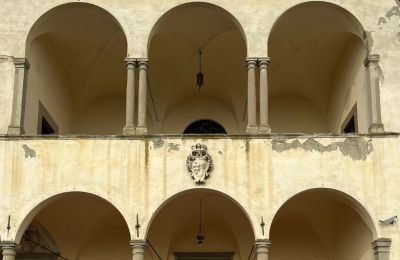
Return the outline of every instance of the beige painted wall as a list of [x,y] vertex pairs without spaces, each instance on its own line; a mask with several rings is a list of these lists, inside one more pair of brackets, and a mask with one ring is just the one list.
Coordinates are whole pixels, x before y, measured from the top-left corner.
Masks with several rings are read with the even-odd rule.
[[[268,237],[269,231],[274,215],[289,198],[298,193],[313,188],[332,188],[343,192],[361,203],[370,217],[377,232],[373,237],[389,237],[393,239],[391,258],[397,260],[399,249],[398,224],[388,226],[379,224],[379,220],[398,214],[400,207],[397,199],[400,195],[397,187],[400,181],[397,172],[399,166],[395,157],[399,153],[397,136],[382,138],[359,137],[351,138],[295,138],[285,140],[283,136],[272,139],[203,139],[158,138],[141,140],[123,139],[86,139],[34,140],[24,139],[0,142],[0,170],[5,174],[0,175],[0,190],[2,194],[0,218],[5,220],[10,213],[12,217],[11,228],[9,235],[4,227],[1,231],[2,239],[14,239],[18,229],[22,230],[36,214],[39,208],[32,211],[39,203],[56,194],[74,191],[85,191],[99,196],[107,200],[119,210],[129,226],[131,238],[135,238],[136,213],[141,224],[140,238],[144,237],[150,220],[156,210],[170,197],[182,191],[195,188],[204,188],[217,190],[236,200],[249,216],[257,238]],[[194,183],[187,172],[185,164],[186,158],[191,151],[191,146],[198,142],[206,144],[214,162],[215,168],[206,185],[200,187]],[[259,224],[262,215],[266,224],[264,237]]]

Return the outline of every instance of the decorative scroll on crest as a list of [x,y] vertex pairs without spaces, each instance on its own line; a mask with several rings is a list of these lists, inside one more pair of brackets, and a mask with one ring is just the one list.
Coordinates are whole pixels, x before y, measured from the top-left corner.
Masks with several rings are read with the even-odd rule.
[[207,152],[207,146],[202,144],[197,144],[194,146],[192,146],[192,152],[187,158],[186,165],[188,170],[195,182],[199,184],[204,183],[209,176],[210,174],[213,169],[213,162],[211,157]]

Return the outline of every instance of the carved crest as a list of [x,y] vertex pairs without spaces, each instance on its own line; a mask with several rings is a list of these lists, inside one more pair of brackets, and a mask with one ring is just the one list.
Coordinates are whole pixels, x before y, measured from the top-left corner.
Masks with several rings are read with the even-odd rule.
[[186,165],[188,170],[195,182],[199,184],[204,183],[209,176],[211,172],[213,169],[213,162],[211,157],[207,152],[207,146],[202,144],[197,144],[194,146],[192,146],[192,150],[191,154],[187,157]]

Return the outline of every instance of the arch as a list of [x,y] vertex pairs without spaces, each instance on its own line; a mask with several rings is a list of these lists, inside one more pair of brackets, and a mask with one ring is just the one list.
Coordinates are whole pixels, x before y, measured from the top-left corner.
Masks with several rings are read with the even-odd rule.
[[271,28],[269,32],[268,41],[269,42],[271,37],[270,37],[274,30],[285,15],[298,9],[302,7],[313,6],[322,6],[327,8],[331,8],[342,11],[351,21],[354,27],[350,26],[346,29],[349,33],[353,33],[355,35],[364,42],[367,40],[366,37],[364,27],[360,21],[352,12],[345,8],[334,3],[326,1],[317,0],[308,0],[297,4],[285,9],[273,22]]
[[[163,259],[167,257],[173,257],[173,254],[179,252],[201,252],[205,253],[220,252],[231,252],[236,255],[235,259],[241,259],[245,258],[250,254],[255,237],[254,229],[249,216],[245,210],[235,199],[228,195],[216,190],[205,188],[196,188],[183,191],[173,195],[167,199],[156,209],[146,227],[145,238]],[[198,240],[199,231],[206,238],[203,240]],[[146,252],[152,254],[152,251]]]
[[41,32],[35,32],[40,26],[40,25],[46,17],[47,16],[51,13],[56,10],[73,7],[74,6],[91,7],[100,10],[100,11],[105,13],[113,19],[114,21],[119,27],[123,33],[125,37],[125,42],[128,46],[128,42],[126,36],[126,31],[116,17],[111,13],[109,11],[98,5],[93,3],[79,2],[67,2],[69,3],[65,3],[57,5],[46,11],[40,15],[30,27],[30,28],[25,40],[25,44],[26,48],[25,49],[25,56],[28,57],[29,49],[28,43],[38,37],[42,34],[44,34],[44,32],[40,33]]
[[169,197],[159,205],[152,215],[148,222],[145,232],[145,236],[143,237],[147,238],[150,227],[160,211],[167,206],[170,202],[179,197],[194,191],[203,191],[213,193],[223,197],[234,203],[241,211],[246,217],[251,227],[254,238],[255,240],[255,232],[254,225],[252,221],[250,216],[247,211],[236,199],[229,195],[223,192],[214,189],[208,188],[191,188],[193,189],[188,189],[174,194]]
[[116,206],[108,200],[101,196],[93,193],[81,191],[70,191],[66,192],[63,192],[51,195],[43,199],[39,202],[33,205],[26,214],[21,221],[17,226],[17,230],[14,241],[19,244],[25,231],[29,225],[38,213],[48,205],[53,202],[70,194],[83,194],[87,196],[90,196],[105,202],[118,213],[123,220],[130,235],[131,234],[129,225],[122,211]]
[[240,23],[233,14],[229,12],[225,9],[224,8],[213,3],[205,2],[199,2],[195,1],[193,2],[189,2],[181,4],[178,5],[173,7],[159,17],[153,25],[148,37],[147,44],[147,53],[149,53],[150,45],[151,42],[155,34],[159,32],[160,25],[166,20],[168,16],[178,9],[188,7],[201,6],[205,6],[212,9],[222,11],[222,15],[223,14],[229,19],[234,22],[241,33],[244,40],[246,44],[246,51],[247,49],[247,38],[242,26]]
[[[188,122],[200,118],[214,118],[223,123],[223,121],[212,116],[217,105],[221,113],[229,114],[224,125],[229,133],[238,131],[238,127],[234,125],[242,118],[245,99],[246,68],[243,64],[247,54],[247,44],[243,29],[235,17],[224,9],[213,4],[201,2],[189,2],[174,7],[162,15],[155,23],[148,38],[147,47],[150,66],[149,73],[152,95],[158,108],[158,113],[163,124],[161,128],[171,134],[180,134]],[[204,85],[200,92],[194,77],[201,71],[204,76]],[[178,118],[184,127],[169,127],[169,122]],[[174,112],[185,114],[184,119],[177,117],[170,118],[170,114]],[[188,104],[193,101],[196,105]],[[232,114],[232,119],[228,118]]]
[[[42,14],[31,28],[26,38],[26,56],[30,62],[31,66],[27,83],[24,124],[26,132],[30,134],[42,134],[40,122],[43,117],[48,122],[53,122],[52,129],[58,129],[55,134],[119,134],[122,130],[124,123],[124,117],[126,88],[126,68],[123,60],[127,55],[128,43],[125,31],[116,17],[104,9],[94,4],[76,2],[59,5]],[[37,103],[40,103],[42,108],[47,113],[41,113]]]
[[377,230],[375,223],[369,212],[363,204],[357,199],[354,196],[335,188],[310,188],[299,192],[297,192],[294,194],[289,194],[291,195],[282,202],[284,203],[279,204],[277,208],[278,210],[274,212],[272,217],[271,226],[276,216],[280,209],[284,207],[286,203],[295,198],[302,195],[302,194],[314,191],[323,191],[330,192],[336,195],[344,200],[347,204],[349,206],[358,213],[365,223],[370,229],[373,235],[374,240],[378,237]]
[[[367,75],[363,64],[368,50],[367,41],[364,29],[359,20],[351,13],[342,7],[332,3],[323,1],[308,1],[291,7],[281,14],[272,25],[268,38],[268,52],[271,59],[269,66],[269,96],[271,100],[275,97],[279,96],[287,98],[295,96],[309,100],[308,104],[291,104],[292,111],[297,108],[296,112],[290,112],[289,108],[282,117],[282,108],[271,106],[271,118],[280,118],[279,124],[271,122],[272,129],[281,129],[280,132],[292,132],[294,126],[295,132],[342,133],[347,118],[357,110],[358,132],[363,133],[368,133],[369,107],[368,94],[365,88]],[[304,120],[320,120],[313,127],[309,124],[301,125]],[[289,122],[289,117],[297,117],[298,121]],[[314,118],[321,114],[319,119]]]

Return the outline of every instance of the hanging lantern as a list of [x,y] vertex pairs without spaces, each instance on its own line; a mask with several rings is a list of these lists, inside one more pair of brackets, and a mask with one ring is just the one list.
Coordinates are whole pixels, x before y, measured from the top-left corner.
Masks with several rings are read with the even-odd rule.
[[201,88],[203,85],[204,87],[204,74],[202,72],[202,52],[203,51],[199,50],[199,72],[197,73],[196,80],[196,84],[199,89],[199,93]]
[[199,227],[197,237],[196,235],[198,245],[201,246],[203,245],[203,241],[205,238],[205,236],[202,229],[202,209],[201,205],[202,206],[201,202],[202,202],[200,198],[199,205]]

